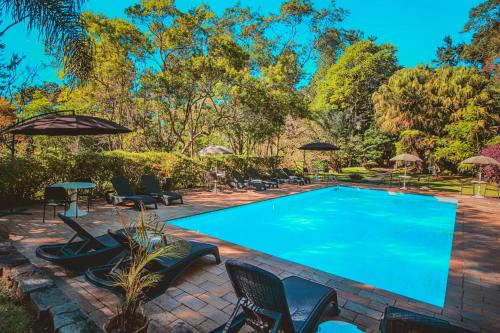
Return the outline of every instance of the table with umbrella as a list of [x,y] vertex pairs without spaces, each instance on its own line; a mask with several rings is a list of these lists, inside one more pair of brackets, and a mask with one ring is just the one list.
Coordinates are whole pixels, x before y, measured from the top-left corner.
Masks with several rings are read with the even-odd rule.
[[[298,148],[303,151],[303,164],[305,168],[306,162],[306,157],[305,159],[306,151],[335,151],[340,149],[336,146],[332,144],[324,142],[312,142],[307,144],[305,144]],[[318,177],[318,173],[316,169],[315,174],[315,179],[319,178]]]
[[[21,120],[10,126],[0,131],[0,134],[6,134],[11,135],[11,142],[9,148],[11,150],[12,162],[14,164],[16,135],[39,136],[39,135],[50,136],[70,136],[93,135],[103,135],[129,133],[131,130],[123,126],[109,120],[95,117],[75,114],[74,110],[60,110],[42,114],[36,116]],[[21,213],[12,209],[7,212],[0,212],[0,215],[8,215]]]
[[[234,152],[228,148],[221,146],[216,145],[212,145],[201,149],[198,154],[202,157],[210,156],[223,155],[229,155],[234,154]],[[215,175],[214,184],[214,192],[217,193],[218,182],[219,178],[221,178],[225,177],[225,175],[221,173],[218,172],[218,167],[216,163]]]
[[482,174],[482,167],[486,165],[500,165],[500,163],[493,158],[487,156],[479,155],[480,156],[475,156],[468,158],[460,163],[465,164],[479,165],[478,180],[476,181],[472,181],[473,185],[477,184],[478,191],[477,192],[474,196],[476,198],[484,198],[481,194],[481,184],[485,184],[487,183],[481,180]]
[[417,156],[411,154],[407,154],[406,153],[395,156],[389,160],[395,162],[401,161],[404,162],[404,175],[400,176],[398,176],[402,179],[403,183],[403,187],[400,188],[407,191],[406,182],[407,180],[411,178],[411,177],[407,175],[407,163],[410,162],[422,162],[422,160]]

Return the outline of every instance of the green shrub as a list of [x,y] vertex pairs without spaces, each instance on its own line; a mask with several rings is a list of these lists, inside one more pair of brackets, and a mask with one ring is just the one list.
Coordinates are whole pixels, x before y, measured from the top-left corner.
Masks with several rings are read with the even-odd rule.
[[44,187],[57,182],[73,180],[90,177],[97,186],[96,193],[101,194],[112,188],[110,181],[113,176],[121,175],[127,177],[135,188],[140,192],[140,177],[144,174],[153,174],[160,178],[172,178],[175,189],[198,187],[202,186],[205,172],[215,170],[216,166],[220,170],[225,170],[228,174],[235,170],[244,174],[250,167],[261,173],[265,173],[281,162],[280,158],[266,158],[231,155],[223,156],[213,156],[193,159],[177,153],[155,152],[133,153],[123,151],[93,152],[84,152],[76,154],[60,149],[46,149],[43,153],[26,156],[17,156],[13,164],[8,156],[2,156],[0,163],[0,199],[4,204],[7,198],[12,198],[18,203],[35,200],[42,197]]

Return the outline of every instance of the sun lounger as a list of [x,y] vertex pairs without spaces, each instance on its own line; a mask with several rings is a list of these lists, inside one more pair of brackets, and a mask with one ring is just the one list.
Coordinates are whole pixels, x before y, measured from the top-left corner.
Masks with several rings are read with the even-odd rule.
[[249,171],[248,169],[247,175],[250,181],[257,182],[262,182],[269,188],[273,188],[271,187],[277,188],[279,187],[278,182],[279,181],[265,180],[254,170],[250,169]]
[[268,188],[267,187],[263,181],[255,180],[245,180],[239,172],[235,171],[234,170],[232,174],[235,180],[238,184],[242,184],[245,186],[243,187],[251,186],[255,188],[258,191],[266,190]]
[[183,197],[179,193],[167,191],[162,191],[156,178],[154,175],[143,175],[141,178],[141,182],[143,186],[144,192],[154,198],[158,198],[163,200],[166,205],[171,205],[173,202],[178,200],[183,205]]
[[[230,260],[226,262],[227,270],[238,300],[237,304],[226,325],[215,330],[212,332],[236,332],[244,322],[258,331],[262,331],[262,327],[267,327],[266,332],[307,333],[314,333],[322,316],[328,310],[333,310],[331,315],[337,315],[339,311],[336,291],[329,287],[295,276],[288,277],[282,280],[273,274],[258,267],[234,260]],[[241,309],[243,314],[238,315]]]
[[110,236],[106,234],[98,237],[95,237],[89,233],[74,220],[59,213],[58,216],[67,226],[74,230],[75,234],[68,242],[59,244],[49,244],[39,246],[36,250],[36,255],[40,258],[56,264],[70,270],[84,272],[88,267],[105,264],[123,252],[123,248]]
[[141,204],[146,205],[154,205],[155,209],[157,209],[157,204],[156,200],[152,197],[148,195],[136,195],[129,182],[125,177],[113,177],[111,181],[114,189],[119,197],[121,197],[122,200],[131,201],[134,203],[134,207],[139,211]]
[[[187,241],[190,248],[188,254],[180,258],[163,257],[156,259],[146,267],[147,271],[158,273],[161,277],[160,282],[152,289],[148,291],[148,295],[154,297],[166,289],[185,271],[204,256],[210,255],[214,256],[217,264],[221,263],[218,247],[210,244],[193,241]],[[122,292],[118,287],[114,285],[114,281],[113,272],[120,268],[123,269],[129,265],[129,261],[126,258],[120,262],[89,268],[85,273],[86,279],[98,287]],[[134,249],[130,249],[128,239],[123,231],[115,233],[108,231],[109,235],[113,237],[128,253]]]
[[385,309],[384,317],[380,324],[380,332],[383,333],[472,333],[472,331],[452,325],[448,321],[420,314],[395,307],[390,306]]

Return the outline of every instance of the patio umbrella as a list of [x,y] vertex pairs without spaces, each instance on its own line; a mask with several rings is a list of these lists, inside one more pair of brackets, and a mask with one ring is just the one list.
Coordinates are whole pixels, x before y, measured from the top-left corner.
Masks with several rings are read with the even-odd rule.
[[9,133],[15,135],[21,134],[33,136],[37,135],[58,136],[70,136],[91,135],[114,134],[126,133],[131,132],[131,130],[123,126],[108,120],[91,116],[77,115],[49,116],[40,118],[17,125],[7,131]]
[[[91,135],[114,134],[127,133],[132,131],[127,128],[111,121],[104,119],[90,116],[76,115],[74,110],[60,110],[34,116],[20,121],[0,131],[0,135],[4,134],[8,134],[12,135],[11,142],[9,148],[11,151],[12,162],[14,162],[15,150],[15,135],[23,135],[34,136],[38,135],[57,136],[70,136]],[[0,212],[1,216],[18,213],[12,209],[8,212]]]
[[199,151],[199,155],[203,157],[211,155],[219,155],[234,154],[234,152],[228,148],[222,146],[212,145],[202,149]]
[[[198,154],[202,157],[213,155],[229,155],[234,154],[234,152],[228,148],[221,146],[216,145],[212,145],[201,149]],[[216,193],[217,191],[217,181],[216,179],[214,192]],[[216,171],[215,169],[216,175],[217,175],[218,169],[217,162],[216,165]]]
[[399,161],[403,161],[404,163],[404,168],[403,185],[402,189],[404,190],[408,189],[406,188],[407,168],[407,162],[422,162],[422,160],[417,156],[409,154],[404,153],[396,156],[389,160],[395,162]]
[[336,146],[332,144],[324,142],[310,142],[312,143],[305,144],[298,148],[303,151],[303,162],[304,168],[306,164],[305,161],[306,151],[335,151],[341,149]]
[[485,156],[479,155],[480,156],[475,156],[468,158],[460,163],[465,164],[470,164],[479,165],[478,180],[478,193],[474,196],[477,198],[482,198],[480,190],[481,190],[481,182],[482,170],[482,166],[487,165],[500,165],[500,163],[493,158]]

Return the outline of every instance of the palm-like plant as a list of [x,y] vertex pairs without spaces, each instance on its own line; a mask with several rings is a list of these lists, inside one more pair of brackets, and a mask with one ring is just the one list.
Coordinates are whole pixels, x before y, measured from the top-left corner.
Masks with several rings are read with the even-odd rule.
[[0,0],[0,14],[11,18],[13,21],[0,32],[0,37],[8,31],[13,26],[21,22],[25,22],[29,31],[36,30],[39,32],[39,36],[43,37],[47,50],[55,54],[57,58],[63,60],[64,64],[64,71],[74,78],[82,80],[89,75],[93,67],[93,47],[83,23],[80,19],[80,14],[81,6],[84,0]]
[[161,281],[161,277],[158,273],[153,273],[147,270],[148,265],[160,257],[181,257],[189,252],[189,244],[185,241],[179,238],[172,236],[168,236],[164,234],[165,223],[157,218],[155,215],[146,215],[143,208],[136,221],[129,224],[124,217],[120,214],[120,220],[128,240],[130,249],[132,249],[130,256],[130,264],[127,268],[117,269],[114,273],[115,282],[114,284],[125,292],[124,298],[119,307],[118,314],[112,321],[113,331],[118,333],[139,332],[147,326],[147,319],[139,313],[140,307],[146,296],[146,291],[155,286]]

